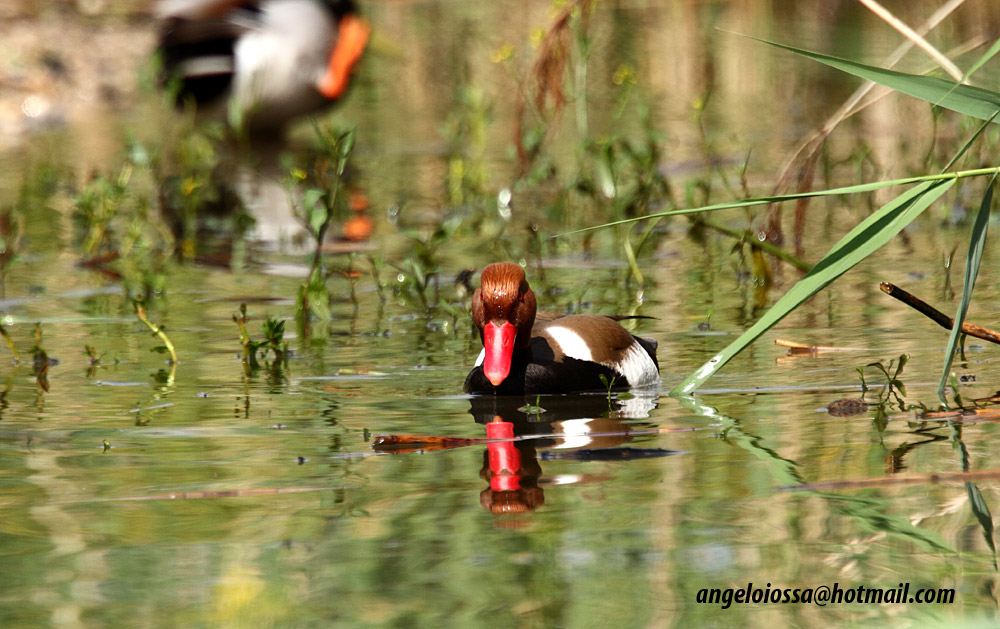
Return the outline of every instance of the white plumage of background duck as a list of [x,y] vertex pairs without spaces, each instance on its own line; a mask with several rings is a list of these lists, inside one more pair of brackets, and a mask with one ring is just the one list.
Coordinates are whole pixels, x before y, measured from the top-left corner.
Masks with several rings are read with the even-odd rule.
[[358,16],[353,0],[161,0],[157,5],[157,15],[165,21],[159,44],[166,76],[179,82],[179,101],[193,99],[201,112],[256,129],[279,129],[298,117],[318,111],[330,105],[342,96],[367,43],[371,27]]

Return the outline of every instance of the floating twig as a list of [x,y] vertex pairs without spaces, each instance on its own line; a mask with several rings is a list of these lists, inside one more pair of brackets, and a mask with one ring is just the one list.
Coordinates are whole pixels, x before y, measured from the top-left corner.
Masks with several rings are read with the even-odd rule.
[[[935,308],[906,291],[888,282],[881,282],[879,286],[882,291],[918,311],[934,321],[947,330],[951,330],[954,325],[954,320]],[[964,322],[961,327],[961,333],[994,343],[1000,344],[1000,333],[990,329],[970,323]]]
[[776,339],[775,342],[776,345],[788,348],[792,354],[801,353],[834,352],[861,351],[861,348],[840,347],[828,346],[816,346],[805,344],[783,339]]

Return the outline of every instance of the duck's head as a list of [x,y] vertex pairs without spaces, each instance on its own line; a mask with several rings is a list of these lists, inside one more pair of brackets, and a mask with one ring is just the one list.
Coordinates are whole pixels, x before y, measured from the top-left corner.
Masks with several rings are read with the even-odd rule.
[[523,268],[514,263],[495,263],[484,268],[481,275],[481,287],[475,291],[472,303],[473,321],[480,330],[485,352],[483,366],[484,374],[494,386],[499,386],[510,373],[513,350],[528,346],[536,313],[536,302],[535,297],[527,282]]

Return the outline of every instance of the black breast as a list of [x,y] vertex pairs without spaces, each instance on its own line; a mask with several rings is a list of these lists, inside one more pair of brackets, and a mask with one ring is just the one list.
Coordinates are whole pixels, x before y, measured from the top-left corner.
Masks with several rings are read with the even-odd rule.
[[482,366],[475,367],[468,375],[464,387],[465,391],[475,394],[518,395],[531,394],[560,394],[591,391],[604,391],[607,387],[601,379],[602,374],[615,390],[628,388],[629,384],[625,377],[601,364],[557,355],[543,337],[533,337],[529,348],[514,352],[510,373],[499,387],[494,387],[484,375]]

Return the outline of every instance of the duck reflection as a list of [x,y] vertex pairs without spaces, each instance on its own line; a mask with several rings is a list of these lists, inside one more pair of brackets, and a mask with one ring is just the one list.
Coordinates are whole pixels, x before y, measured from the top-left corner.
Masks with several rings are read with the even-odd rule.
[[[487,449],[484,453],[484,463],[479,475],[490,485],[480,493],[480,501],[483,507],[495,514],[512,513],[521,513],[535,509],[544,503],[544,494],[542,488],[538,486],[541,469],[537,459],[536,448],[531,442],[498,441],[487,444]],[[515,435],[512,422],[503,421],[502,417],[497,414],[492,421],[486,424],[487,439],[513,439]]]
[[584,473],[548,478],[543,477],[540,461],[556,459],[595,460],[626,460],[670,455],[677,452],[663,449],[626,447],[638,435],[656,434],[658,430],[652,423],[631,421],[646,418],[656,405],[655,397],[636,397],[620,400],[603,396],[542,396],[536,401],[544,410],[532,405],[523,405],[523,398],[486,396],[472,398],[469,412],[477,422],[485,425],[488,441],[479,476],[489,484],[480,494],[480,504],[493,514],[513,514],[533,511],[545,503],[543,487],[604,480]]

